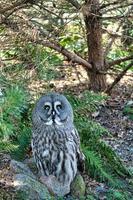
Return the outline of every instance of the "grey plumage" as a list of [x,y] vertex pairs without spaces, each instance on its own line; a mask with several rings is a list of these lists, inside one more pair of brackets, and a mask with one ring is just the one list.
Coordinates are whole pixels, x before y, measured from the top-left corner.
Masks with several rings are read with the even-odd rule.
[[32,131],[33,135],[32,140],[32,148],[34,157],[37,164],[38,169],[41,173],[41,174],[45,176],[54,175],[61,184],[65,185],[70,185],[74,178],[77,172],[78,165],[82,163],[84,159],[84,157],[80,150],[80,141],[78,133],[74,126],[73,121],[73,111],[71,106],[66,97],[57,93],[50,93],[41,97],[38,101],[33,111],[32,117],[33,127]]

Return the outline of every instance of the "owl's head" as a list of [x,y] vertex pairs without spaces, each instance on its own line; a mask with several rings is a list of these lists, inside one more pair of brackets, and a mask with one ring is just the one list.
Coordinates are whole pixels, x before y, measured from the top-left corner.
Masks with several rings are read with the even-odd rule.
[[66,97],[60,94],[56,93],[48,93],[40,98],[37,102],[35,107],[33,111],[33,117],[32,115],[33,123],[35,124],[39,123],[44,124],[48,126],[55,125],[59,126],[74,122],[73,121],[73,111],[71,106]]

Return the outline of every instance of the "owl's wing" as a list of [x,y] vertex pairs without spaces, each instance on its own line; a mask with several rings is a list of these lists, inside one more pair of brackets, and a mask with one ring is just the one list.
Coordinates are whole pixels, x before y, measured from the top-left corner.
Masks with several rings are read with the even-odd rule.
[[77,161],[78,159],[77,167],[78,165],[78,170],[82,172],[85,170],[85,156],[82,152],[80,148],[80,138],[78,133],[76,129],[76,127],[72,132],[73,138],[76,144],[77,150]]

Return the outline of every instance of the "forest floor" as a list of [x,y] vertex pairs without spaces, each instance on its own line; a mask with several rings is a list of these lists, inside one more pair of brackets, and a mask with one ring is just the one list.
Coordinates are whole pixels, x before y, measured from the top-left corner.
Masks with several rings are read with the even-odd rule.
[[124,84],[118,84],[113,91],[111,96],[110,97],[106,102],[104,106],[103,105],[99,111],[99,115],[96,117],[96,121],[97,121],[103,126],[108,129],[112,136],[104,138],[107,143],[111,146],[124,162],[126,166],[131,167],[133,168],[133,119],[130,119],[129,116],[124,113],[124,110],[125,106],[131,104],[133,108],[133,82],[128,81],[128,83]]

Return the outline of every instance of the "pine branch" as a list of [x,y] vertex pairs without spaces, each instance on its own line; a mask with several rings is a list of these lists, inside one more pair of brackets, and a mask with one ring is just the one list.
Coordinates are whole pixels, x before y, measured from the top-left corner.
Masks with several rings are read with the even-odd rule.
[[[118,32],[123,24],[126,17],[128,17],[128,15],[132,12],[133,6],[131,8],[125,11],[124,16],[120,21],[120,22],[115,32]],[[109,51],[116,39],[116,37],[113,37],[107,46],[104,53],[104,58],[106,58],[106,57],[109,52]]]
[[100,5],[100,9],[103,9],[110,6],[116,5],[120,3],[124,3],[123,2],[128,0],[118,0],[120,1],[117,0],[115,1],[110,3],[104,4],[101,6]]
[[124,5],[118,5],[112,8],[110,8],[106,10],[103,12],[101,13],[104,14],[105,14],[105,13],[113,11],[120,8],[128,7],[132,5],[133,5],[133,2],[129,3],[126,2]]
[[26,0],[20,0],[22,1],[18,1],[13,4],[10,5],[10,6],[3,8],[0,6],[0,14],[6,14],[4,13],[12,10],[16,8],[17,7],[24,5],[26,2]]
[[[105,51],[104,52],[104,58],[106,58],[106,56],[107,56],[109,52],[111,47],[116,39],[116,37],[115,37],[111,38],[111,39],[107,46],[106,47]],[[122,21],[117,28],[116,31],[117,33],[122,25]]]
[[[116,16],[102,17],[103,20],[113,20],[122,19],[126,16],[124,15],[116,15]],[[133,18],[133,14],[129,14],[128,16],[127,14],[127,18],[133,19],[131,18]]]
[[79,10],[81,7],[81,5],[77,2],[79,1],[73,0],[66,0],[71,4],[75,7],[75,8]]
[[125,57],[124,57],[113,61],[108,63],[108,68],[107,66],[108,69],[113,66],[116,65],[118,65],[122,63],[123,62],[128,61],[133,59],[133,55]]

